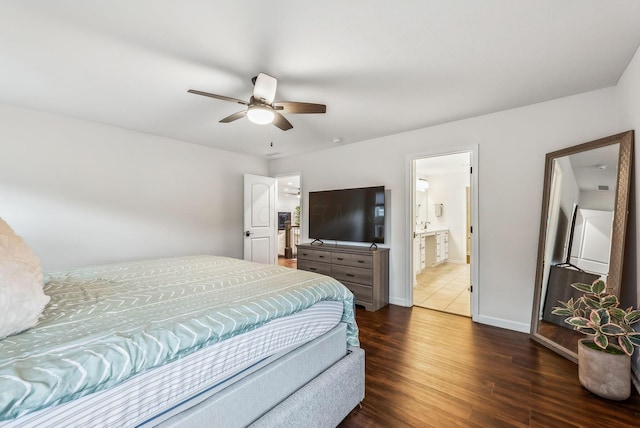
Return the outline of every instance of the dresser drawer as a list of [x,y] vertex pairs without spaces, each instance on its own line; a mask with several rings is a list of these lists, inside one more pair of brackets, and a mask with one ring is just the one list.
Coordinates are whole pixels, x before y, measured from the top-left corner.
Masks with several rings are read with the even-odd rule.
[[320,261],[324,262],[329,263],[331,259],[331,252],[324,250],[308,249],[299,249],[298,254],[298,259],[301,259],[315,261]]
[[389,280],[389,248],[369,248],[362,246],[336,245],[313,245],[307,243],[297,245],[297,253],[298,257],[297,266],[299,270],[304,270],[326,275],[334,278],[351,290],[357,305],[362,306],[369,311],[375,311],[387,305],[389,298],[388,284]]
[[351,254],[351,265],[354,266],[364,268],[371,269],[373,265],[373,256],[366,254]]
[[331,261],[333,264],[346,265],[350,265],[351,262],[350,257],[352,255],[345,253],[338,253],[334,252],[332,253],[331,254]]
[[342,282],[354,295],[356,301],[366,302],[368,303],[372,302],[372,289],[371,287],[359,284],[355,284],[350,282]]
[[297,266],[297,270],[303,270],[317,273],[325,275],[331,275],[331,265],[327,263],[318,262],[298,259]]
[[331,269],[331,276],[342,282],[344,281],[356,283],[360,284],[371,285],[373,278],[373,273],[371,269],[355,268],[355,267],[332,264]]
[[372,268],[373,264],[373,256],[366,254],[352,254],[336,252],[331,253],[331,262],[335,264],[365,268]]

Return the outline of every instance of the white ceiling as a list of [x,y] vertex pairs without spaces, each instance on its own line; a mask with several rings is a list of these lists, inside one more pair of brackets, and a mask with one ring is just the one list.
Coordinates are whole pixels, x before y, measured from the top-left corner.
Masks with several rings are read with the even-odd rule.
[[617,144],[610,145],[573,154],[568,157],[577,183],[580,190],[598,190],[598,186],[608,186],[610,192],[615,192],[617,181],[618,161],[620,145]]
[[[333,147],[337,138],[346,144],[534,103],[615,85],[640,43],[640,1],[634,0],[430,0],[401,1],[341,0],[310,1],[114,0],[108,1],[36,0],[0,2],[0,102],[42,110],[222,149],[275,157]],[[245,119],[223,125],[216,121],[241,109],[240,105],[186,93],[191,88],[247,100],[252,90],[250,79],[260,71],[279,78],[276,100],[326,103],[326,115],[287,115],[294,128],[285,132],[271,126],[254,125]]]
[[277,177],[278,193],[278,197],[295,196],[300,196],[301,189],[300,184],[300,176],[297,175],[293,176],[281,176]]

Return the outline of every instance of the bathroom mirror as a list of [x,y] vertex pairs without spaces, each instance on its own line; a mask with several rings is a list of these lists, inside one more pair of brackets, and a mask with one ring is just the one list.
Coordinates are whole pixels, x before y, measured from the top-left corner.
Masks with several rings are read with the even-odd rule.
[[560,300],[565,301],[572,297],[578,297],[582,294],[570,286],[574,282],[590,283],[599,278],[606,280],[608,291],[619,296],[627,218],[633,149],[633,130],[623,133],[546,154],[544,186],[533,309],[530,335],[533,339],[577,363],[577,342],[583,335],[564,323],[564,318],[550,313]]

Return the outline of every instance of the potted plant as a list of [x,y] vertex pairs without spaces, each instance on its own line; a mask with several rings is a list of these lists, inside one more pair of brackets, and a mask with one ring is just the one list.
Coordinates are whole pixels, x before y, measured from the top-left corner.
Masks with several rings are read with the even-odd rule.
[[590,391],[602,397],[617,400],[624,400],[630,396],[631,386],[631,357],[636,346],[640,346],[640,333],[633,330],[632,325],[640,321],[640,311],[629,308],[625,310],[619,308],[620,303],[617,296],[607,293],[604,281],[598,279],[591,284],[576,283],[570,285],[583,293],[582,297],[564,302],[559,302],[562,306],[555,307],[552,314],[566,316],[565,322],[578,331],[591,337],[579,341],[578,349],[579,378],[582,385]]
[[296,206],[294,212],[294,223],[296,226],[300,226],[300,217],[301,211],[300,206]]

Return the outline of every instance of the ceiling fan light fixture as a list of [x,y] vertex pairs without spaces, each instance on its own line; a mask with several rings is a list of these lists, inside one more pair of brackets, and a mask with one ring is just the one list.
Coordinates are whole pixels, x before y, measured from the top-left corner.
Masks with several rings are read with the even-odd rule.
[[[247,106],[246,110],[239,111],[224,118],[219,121],[221,123],[229,123],[247,117],[252,123],[264,125],[268,124],[272,124],[281,130],[286,131],[293,128],[293,125],[287,120],[283,114],[319,114],[326,113],[326,105],[312,103],[292,101],[284,101],[274,102],[275,93],[277,86],[277,79],[263,73],[259,73],[252,81],[254,85],[253,93],[248,102],[236,98],[190,89],[186,92]],[[274,147],[272,142],[269,147]]]
[[249,106],[247,112],[247,116],[250,121],[256,124],[262,125],[271,124],[275,117],[273,110],[267,107],[261,106]]

